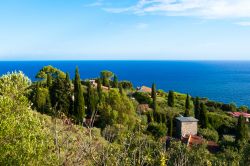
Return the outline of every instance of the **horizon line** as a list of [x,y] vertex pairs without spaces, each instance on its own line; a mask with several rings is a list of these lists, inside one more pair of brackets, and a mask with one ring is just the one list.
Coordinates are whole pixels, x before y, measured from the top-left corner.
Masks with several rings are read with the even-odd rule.
[[7,62],[16,61],[14,62],[20,61],[18,62],[27,61],[250,61],[250,59],[22,59],[24,60],[16,59],[6,59],[4,60],[0,60],[0,62]]

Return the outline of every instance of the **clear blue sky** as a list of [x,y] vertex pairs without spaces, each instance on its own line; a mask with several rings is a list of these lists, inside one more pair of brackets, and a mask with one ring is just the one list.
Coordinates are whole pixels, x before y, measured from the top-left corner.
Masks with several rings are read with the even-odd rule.
[[0,0],[0,60],[39,60],[56,59],[60,60],[69,59],[153,59],[177,60],[224,59],[250,60],[250,0]]

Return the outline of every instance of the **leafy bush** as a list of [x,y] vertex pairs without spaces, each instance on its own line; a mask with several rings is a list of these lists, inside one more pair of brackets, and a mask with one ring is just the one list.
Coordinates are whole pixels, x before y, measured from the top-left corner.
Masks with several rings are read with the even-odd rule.
[[25,95],[25,91],[30,84],[30,80],[22,73],[14,73],[5,75],[0,78],[0,148],[0,165],[55,165],[57,160],[54,152],[53,140],[47,131],[46,131],[38,118],[32,114],[29,102]]
[[167,128],[165,124],[158,123],[152,122],[148,125],[147,131],[151,133],[155,138],[160,138],[164,136],[166,136],[167,132]]
[[133,97],[141,104],[151,104],[152,102],[152,100],[149,94],[147,93],[137,92],[133,94]]
[[206,129],[208,128],[204,129],[199,129],[198,134],[203,136],[205,139],[210,140],[217,142],[219,138],[219,136],[216,130]]
[[208,114],[208,119],[209,123],[211,126],[212,127],[217,130],[221,129],[222,125],[225,131],[226,130],[232,130],[230,129],[234,128],[235,124],[237,120],[229,116],[224,113],[223,112],[219,114],[220,113],[216,113],[210,112]]

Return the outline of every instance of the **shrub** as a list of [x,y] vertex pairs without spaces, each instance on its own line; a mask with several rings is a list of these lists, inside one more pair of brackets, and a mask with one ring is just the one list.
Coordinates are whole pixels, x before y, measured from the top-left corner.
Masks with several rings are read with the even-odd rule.
[[133,94],[133,97],[141,104],[151,104],[152,102],[152,100],[149,94],[147,93],[137,92]]
[[208,140],[211,140],[217,142],[219,138],[219,136],[216,130],[206,129],[208,128],[204,129],[199,129],[198,134],[201,135]]
[[167,133],[167,129],[165,124],[155,123],[156,122],[151,122],[148,126],[147,131],[151,133],[155,138],[160,138],[166,135]]
[[30,84],[29,79],[21,73],[12,73],[0,77],[0,144],[0,165],[56,165],[56,159],[54,151],[53,139],[47,130],[45,130],[39,118],[33,114],[28,100],[25,96],[25,91]]

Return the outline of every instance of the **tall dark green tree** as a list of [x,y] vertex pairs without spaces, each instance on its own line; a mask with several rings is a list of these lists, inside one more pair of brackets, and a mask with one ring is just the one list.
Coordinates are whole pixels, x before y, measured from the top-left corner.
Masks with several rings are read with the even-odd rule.
[[199,122],[200,122],[202,128],[207,128],[208,126],[208,122],[207,109],[205,104],[203,103],[201,103],[200,120],[199,118]]
[[153,82],[152,86],[151,90],[152,88],[151,93],[151,97],[152,99],[155,98],[156,94],[156,84],[154,83]]
[[88,84],[87,93],[86,100],[87,112],[86,112],[88,117],[90,118],[93,114],[94,113],[95,113],[97,105],[97,98],[95,90],[89,82]]
[[73,96],[74,92],[72,90],[72,82],[69,74],[67,71],[66,76],[66,85],[69,92],[68,91],[69,97],[70,102],[69,115],[73,115],[74,109],[74,105]]
[[81,84],[80,76],[79,71],[77,66],[75,72],[74,89],[74,115],[75,117],[78,122],[82,122],[85,117],[85,104],[84,99],[83,92]]
[[113,88],[118,88],[118,78],[115,74],[114,76],[113,83]]
[[156,96],[157,98],[156,91],[156,85],[154,84],[152,84],[152,89],[151,96],[153,100],[153,109],[155,113],[157,110],[157,100]]
[[102,82],[100,78],[98,79],[97,80],[97,90],[99,101],[101,100],[102,94]]
[[199,97],[196,97],[195,100],[195,109],[194,107],[195,117],[196,119],[200,119],[200,101]]
[[241,115],[240,117],[239,115],[237,127],[236,133],[237,131],[236,136],[236,143],[238,143],[238,145],[246,141],[247,141],[248,137],[248,129],[246,123],[246,119]]
[[173,118],[174,117],[170,116],[168,122],[168,133],[171,138],[173,134]]
[[175,96],[174,91],[169,91],[168,96],[168,106],[173,107],[175,106]]
[[70,86],[71,84],[71,82],[69,73],[67,71],[66,76],[66,81]]
[[71,99],[72,101],[71,94],[71,90],[70,86],[65,78],[61,78],[57,77],[53,83],[53,84],[50,91],[51,101],[53,107],[55,107],[57,111],[60,111],[66,114],[67,115],[69,115],[70,109],[70,105],[72,104]]
[[190,102],[190,98],[189,94],[187,94],[185,104],[185,114],[184,115],[185,117],[189,117],[190,115],[190,110],[191,106]]

